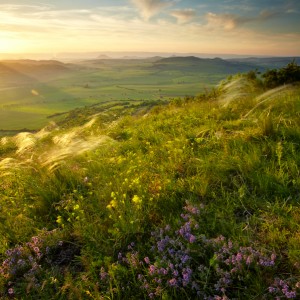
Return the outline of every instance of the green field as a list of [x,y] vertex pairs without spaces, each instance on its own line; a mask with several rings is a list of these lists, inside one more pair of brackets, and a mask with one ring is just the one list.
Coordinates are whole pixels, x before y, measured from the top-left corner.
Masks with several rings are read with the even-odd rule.
[[195,95],[214,85],[232,73],[249,70],[253,68],[241,63],[228,63],[222,60],[214,60],[190,58],[169,59],[153,58],[151,59],[119,60],[94,60],[78,62],[74,64],[65,64],[54,61],[6,61],[0,62],[0,74],[2,81],[0,85],[0,130],[16,130],[23,129],[36,130],[46,125],[49,121],[50,115],[66,112],[78,107],[82,107],[101,102],[120,100],[133,101],[167,99],[175,97],[183,97],[187,95]]

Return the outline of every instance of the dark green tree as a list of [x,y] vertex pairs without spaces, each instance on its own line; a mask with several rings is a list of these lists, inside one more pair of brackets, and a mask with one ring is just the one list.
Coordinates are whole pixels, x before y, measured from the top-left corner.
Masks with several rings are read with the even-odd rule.
[[284,84],[288,84],[300,81],[300,68],[295,61],[295,59],[286,66],[278,70],[274,69],[266,71],[262,76],[264,80],[264,83],[267,88],[273,88]]

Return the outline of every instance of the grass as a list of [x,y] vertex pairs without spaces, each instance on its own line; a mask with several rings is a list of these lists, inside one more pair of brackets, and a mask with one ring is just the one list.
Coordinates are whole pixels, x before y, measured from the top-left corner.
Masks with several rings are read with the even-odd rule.
[[[299,253],[300,216],[299,199],[300,178],[299,174],[300,160],[299,85],[290,86],[279,93],[267,92],[255,81],[234,77],[207,93],[195,97],[177,98],[166,103],[152,102],[104,103],[76,110],[62,116],[58,125],[53,124],[41,132],[2,138],[0,144],[1,194],[0,253],[2,264],[0,271],[0,294],[2,298],[38,299],[196,299],[286,299],[299,297],[300,268]],[[236,85],[242,93],[237,96]]]
[[[7,83],[4,78],[0,91],[0,129],[8,131],[26,128],[34,130],[38,130],[47,125],[49,115],[65,112],[77,108],[108,101],[131,101],[167,99],[171,97],[183,97],[187,95],[195,95],[213,86],[226,77],[230,71],[226,69],[213,69],[213,71],[207,66],[182,65],[175,62],[167,64],[163,70],[153,62],[145,60],[107,60],[95,63],[87,61],[82,62],[80,66],[73,66],[71,71],[50,70],[50,75],[46,65],[41,68],[34,78],[29,77],[27,81],[18,84],[20,74],[26,75],[26,66],[22,68],[22,72],[16,72],[14,82],[14,72]],[[39,67],[38,62],[33,65]],[[31,75],[30,68],[27,75]]]

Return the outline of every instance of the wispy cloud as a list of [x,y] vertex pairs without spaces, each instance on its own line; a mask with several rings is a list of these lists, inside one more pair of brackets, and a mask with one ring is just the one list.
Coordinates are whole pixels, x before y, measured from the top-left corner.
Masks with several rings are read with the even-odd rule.
[[178,23],[181,24],[187,23],[188,22],[193,19],[196,15],[196,11],[193,9],[185,9],[183,10],[173,10],[171,13],[172,16],[176,18]]
[[[289,6],[281,10],[277,7],[265,10],[261,7],[253,11],[225,11],[213,5],[201,4],[188,6],[192,9],[182,9],[183,0],[127,0],[123,6],[118,5],[90,7],[85,8],[73,6],[36,5],[20,5],[0,4],[0,52],[22,51],[26,52],[95,51],[157,51],[200,52],[213,52],[220,51],[226,53],[238,52],[243,53],[269,53],[298,53],[300,48],[299,29],[291,30],[292,26],[285,27],[286,22],[293,18],[294,24],[298,24],[294,9],[298,7]],[[280,30],[270,27],[274,24],[281,24]],[[145,21],[157,15],[155,22],[145,22]],[[272,24],[268,24],[267,20],[273,20]]]
[[206,17],[207,23],[207,27],[210,29],[217,29],[222,28],[226,30],[231,30],[237,27],[237,25],[241,23],[241,18],[235,15],[231,14],[217,14],[210,12],[208,12],[205,17]]
[[131,0],[131,1],[139,10],[142,17],[146,20],[148,20],[153,16],[157,14],[165,8],[166,8],[172,5],[174,3],[170,1],[156,0]]
[[8,11],[19,11],[30,12],[46,10],[50,9],[53,6],[47,4],[33,5],[15,4],[0,4],[0,6],[1,10]]
[[264,10],[260,12],[258,16],[251,17],[251,16],[247,17],[238,15],[225,13],[217,14],[210,12],[207,13],[205,17],[207,21],[207,27],[211,29],[215,29],[222,28],[226,30],[232,30],[246,23],[253,22],[262,22],[276,17],[280,15],[281,14],[280,12]]

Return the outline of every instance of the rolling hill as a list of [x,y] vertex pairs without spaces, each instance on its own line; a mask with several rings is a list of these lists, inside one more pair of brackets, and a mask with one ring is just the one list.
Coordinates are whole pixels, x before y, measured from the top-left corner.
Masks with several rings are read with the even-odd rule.
[[146,101],[166,100],[178,97],[193,96],[200,92],[212,87],[221,80],[232,74],[247,72],[254,69],[262,71],[268,66],[272,68],[279,62],[284,62],[283,58],[250,59],[243,61],[224,60],[219,58],[205,59],[193,56],[164,58],[158,56],[148,58],[136,59],[97,59],[78,61],[72,63],[64,63],[54,60],[10,60],[0,61],[0,129],[7,133],[11,130],[20,130],[26,128],[30,130],[38,130],[49,122],[49,117],[54,115],[59,116],[75,108],[98,104],[109,101],[129,101],[133,104]]

